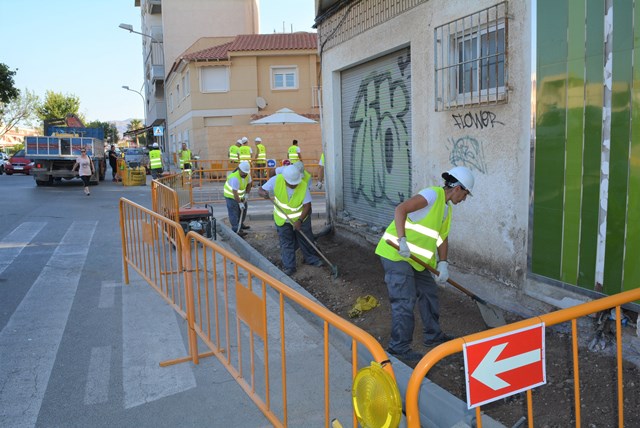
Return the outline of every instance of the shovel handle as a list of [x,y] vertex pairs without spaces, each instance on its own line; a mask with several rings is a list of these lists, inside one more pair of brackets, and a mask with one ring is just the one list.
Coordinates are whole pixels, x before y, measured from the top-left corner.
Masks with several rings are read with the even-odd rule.
[[[486,302],[482,299],[450,278],[448,278],[447,282],[479,303],[486,304]],[[432,273],[437,275],[441,273],[420,259],[415,256],[416,255],[411,254],[410,257],[412,260],[424,267]],[[398,245],[388,239],[385,242],[397,250],[399,249]]]

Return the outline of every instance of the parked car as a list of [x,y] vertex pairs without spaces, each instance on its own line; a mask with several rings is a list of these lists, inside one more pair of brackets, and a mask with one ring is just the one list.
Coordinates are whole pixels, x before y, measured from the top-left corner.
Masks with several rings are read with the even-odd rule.
[[31,160],[25,157],[25,150],[21,150],[12,155],[5,167],[5,171],[4,171],[7,175],[11,175],[15,173],[21,173],[29,175],[33,164]]
[[135,168],[140,166],[144,166],[148,175],[149,172],[149,160],[147,152],[142,148],[127,148],[124,155],[125,162],[126,162],[128,167]]
[[9,162],[9,157],[6,153],[2,152],[0,152],[0,175],[2,175],[5,171],[5,164]]

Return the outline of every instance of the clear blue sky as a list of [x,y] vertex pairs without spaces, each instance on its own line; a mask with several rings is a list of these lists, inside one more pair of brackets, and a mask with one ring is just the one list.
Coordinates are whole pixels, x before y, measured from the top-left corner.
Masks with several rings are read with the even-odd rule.
[[[141,42],[139,37],[117,27],[121,23],[132,24],[136,31],[140,31],[140,9],[134,6],[134,0],[0,0],[0,63],[4,63],[12,70],[18,69],[14,78],[17,89],[30,89],[43,99],[47,90],[79,96],[80,102],[80,111],[89,120],[111,121],[132,118],[144,118],[142,97],[133,92],[123,90],[121,86],[126,85],[141,92],[143,81]],[[314,21],[314,0],[260,0],[260,27],[262,33],[282,32],[283,23],[286,31],[310,31]]]

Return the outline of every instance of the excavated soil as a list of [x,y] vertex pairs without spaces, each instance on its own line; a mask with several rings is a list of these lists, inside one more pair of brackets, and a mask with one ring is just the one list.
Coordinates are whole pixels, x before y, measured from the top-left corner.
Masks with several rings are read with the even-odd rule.
[[[338,268],[338,277],[334,279],[328,267],[319,268],[303,265],[299,254],[298,271],[291,277],[329,309],[372,334],[385,348],[390,334],[390,308],[381,264],[374,252],[374,245],[361,238],[349,236],[339,232],[317,238],[317,247]],[[571,334],[567,325],[546,329],[546,363],[547,384],[533,390],[534,425],[538,427],[562,427],[575,426],[573,374],[571,352]],[[581,417],[582,427],[609,427],[618,426],[616,367],[616,359],[606,352],[593,352],[585,348],[579,352],[580,371]],[[474,301],[452,287],[446,286],[439,290],[441,310],[440,322],[444,332],[454,336],[462,336],[487,329]],[[465,373],[462,353],[444,359],[429,372],[427,377],[466,403]],[[527,414],[525,394],[519,394],[482,406],[483,411],[507,427],[524,426],[523,419]],[[245,239],[276,266],[281,267],[277,235],[272,220],[247,222],[252,226]],[[624,362],[624,425],[629,427],[640,426],[640,395],[636,392],[640,384],[640,373],[636,365]],[[348,316],[357,298],[371,294],[380,302],[379,306],[354,318]],[[414,339],[414,351],[425,353],[430,350],[421,345],[421,323],[416,312],[416,333]],[[324,220],[316,220],[313,225],[315,234],[324,226]],[[507,322],[517,321],[519,317],[505,312]]]

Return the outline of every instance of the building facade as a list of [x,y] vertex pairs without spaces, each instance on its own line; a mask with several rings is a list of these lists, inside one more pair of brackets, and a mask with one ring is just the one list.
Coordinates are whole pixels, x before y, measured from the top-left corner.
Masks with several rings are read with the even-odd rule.
[[251,34],[232,37],[200,39],[176,59],[167,76],[166,89],[169,122],[168,133],[170,153],[175,153],[184,142],[202,159],[225,160],[228,156],[228,148],[238,139],[246,135],[250,140],[249,145],[254,149],[253,139],[260,137],[267,148],[267,157],[275,159],[284,159],[293,138],[299,141],[304,159],[318,161],[321,151],[320,124],[252,125],[252,121],[271,114],[284,107],[315,120],[319,118],[319,107],[317,94],[320,77],[320,69],[316,33],[299,32],[283,34]]
[[[167,126],[167,110],[165,90],[165,80],[166,74],[179,54],[192,45],[194,41],[202,37],[229,36],[258,33],[259,25],[258,0],[217,0],[213,1],[191,0],[134,0],[134,6],[141,9],[141,26],[143,53],[144,89],[146,125],[164,130]],[[161,135],[155,135],[166,153],[166,138],[163,131]]]
[[338,221],[356,218],[379,231],[392,220],[395,206],[424,187],[442,184],[441,173],[460,164],[471,168],[476,179],[473,196],[454,208],[454,221],[450,238],[450,257],[455,264],[486,275],[529,293],[564,289],[587,295],[612,294],[640,285],[640,269],[634,261],[640,256],[640,231],[632,219],[640,202],[640,146],[635,118],[639,88],[633,65],[638,42],[640,7],[631,1],[478,0],[474,2],[437,0],[378,0],[346,1],[317,0],[316,17],[322,66],[323,132],[331,212]]

